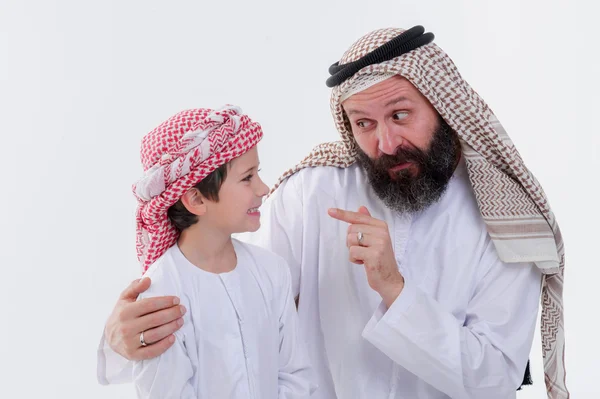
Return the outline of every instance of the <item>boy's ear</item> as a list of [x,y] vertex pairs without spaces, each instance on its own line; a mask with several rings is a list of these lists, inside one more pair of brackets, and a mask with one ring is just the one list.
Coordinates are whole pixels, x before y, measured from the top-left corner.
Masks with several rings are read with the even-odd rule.
[[197,216],[200,216],[205,214],[207,210],[206,201],[206,197],[205,199],[197,188],[191,188],[183,195],[181,199],[182,203],[187,210],[191,213]]

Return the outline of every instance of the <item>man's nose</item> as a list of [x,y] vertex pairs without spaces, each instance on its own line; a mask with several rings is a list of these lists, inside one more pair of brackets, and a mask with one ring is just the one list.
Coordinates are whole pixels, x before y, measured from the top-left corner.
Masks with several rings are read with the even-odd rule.
[[398,147],[402,144],[403,140],[399,134],[395,134],[393,130],[386,123],[378,125],[378,148],[380,152],[389,155],[394,155]]

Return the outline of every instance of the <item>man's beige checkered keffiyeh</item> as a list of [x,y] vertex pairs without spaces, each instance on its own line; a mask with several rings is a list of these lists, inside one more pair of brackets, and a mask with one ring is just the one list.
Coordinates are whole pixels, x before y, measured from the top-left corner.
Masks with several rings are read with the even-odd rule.
[[[356,149],[347,118],[341,106],[340,97],[366,75],[394,73],[405,77],[424,95],[459,136],[469,175],[481,214],[501,260],[505,262],[534,262],[543,272],[541,331],[546,386],[549,399],[569,398],[565,380],[563,304],[564,256],[563,242],[559,228],[541,186],[524,164],[518,152],[500,123],[486,103],[463,79],[451,59],[436,45],[431,43],[390,60],[363,68],[352,77],[333,89],[331,99],[331,108],[336,126],[343,141],[320,144],[300,163],[281,177],[273,190],[285,179],[305,167],[325,166],[348,167],[356,161]],[[357,60],[402,33],[402,29],[389,28],[374,31],[359,39],[342,57],[340,65]]]

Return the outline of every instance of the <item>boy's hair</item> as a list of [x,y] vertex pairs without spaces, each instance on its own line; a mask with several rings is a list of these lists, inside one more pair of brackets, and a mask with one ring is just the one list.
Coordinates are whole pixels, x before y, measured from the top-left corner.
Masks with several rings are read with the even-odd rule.
[[[198,190],[199,190],[202,195],[211,201],[218,202],[219,198],[218,193],[227,176],[228,163],[221,165],[193,187]],[[179,231],[182,231],[187,228],[198,222],[198,217],[187,210],[181,200],[180,198],[175,204],[168,208],[167,213],[168,218]]]

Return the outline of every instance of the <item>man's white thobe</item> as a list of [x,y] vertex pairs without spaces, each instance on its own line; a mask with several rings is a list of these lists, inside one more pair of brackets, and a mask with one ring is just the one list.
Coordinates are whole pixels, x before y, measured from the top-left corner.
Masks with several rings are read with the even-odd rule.
[[[531,263],[507,264],[500,261],[478,209],[465,165],[461,161],[440,201],[413,217],[399,215],[390,210],[376,197],[362,168],[355,164],[348,168],[320,167],[303,169],[285,181],[268,201],[261,228],[252,239],[261,246],[271,249],[286,259],[291,268],[294,295],[299,295],[299,323],[308,343],[310,357],[319,379],[319,388],[313,397],[321,399],[384,398],[514,398],[523,377],[534,334],[541,288],[541,271]],[[388,310],[377,293],[369,287],[364,267],[349,262],[346,240],[348,224],[328,217],[327,209],[332,207],[355,211],[363,204],[374,217],[387,222],[398,267],[405,279],[405,288]]]

